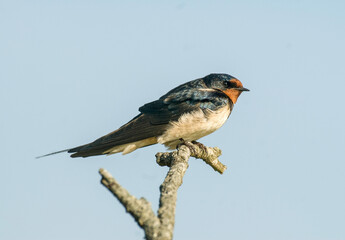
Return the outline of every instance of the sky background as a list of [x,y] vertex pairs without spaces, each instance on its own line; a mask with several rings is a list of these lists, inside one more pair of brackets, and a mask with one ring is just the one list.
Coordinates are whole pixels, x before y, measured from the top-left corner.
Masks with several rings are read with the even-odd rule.
[[154,209],[158,209],[159,187],[168,171],[155,163],[155,153],[166,149],[162,146],[153,146],[138,150],[126,156],[118,155],[72,159],[65,153],[35,160],[36,156],[87,143],[116,129],[136,115],[140,106],[156,99],[178,85],[211,73],[228,73],[238,78],[251,91],[241,95],[229,119],[221,129],[200,141],[206,145],[219,147],[224,151],[220,160],[229,167],[222,176],[200,160],[190,159],[190,165],[178,194],[174,239],[185,240],[195,239],[280,240],[345,240],[345,93],[345,1],[339,1],[151,1],[144,3],[137,1],[24,1],[0,1],[0,109],[1,151],[0,174],[0,240],[129,239],[142,239],[144,234],[124,208],[100,183],[99,168],[105,168],[136,197],[144,197],[150,201]]

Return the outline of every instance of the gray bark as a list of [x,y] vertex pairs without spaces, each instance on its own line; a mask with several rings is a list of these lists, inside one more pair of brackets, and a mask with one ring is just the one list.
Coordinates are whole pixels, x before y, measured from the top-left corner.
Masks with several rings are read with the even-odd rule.
[[199,143],[185,142],[178,147],[178,150],[172,152],[158,153],[156,155],[156,161],[161,166],[168,166],[169,170],[164,181],[160,187],[160,202],[157,216],[152,210],[151,205],[145,198],[138,199],[133,196],[114,179],[109,172],[104,169],[100,169],[99,172],[102,177],[101,183],[116,197],[125,208],[128,213],[131,214],[140,227],[144,230],[146,239],[149,240],[171,240],[173,237],[173,233],[175,221],[175,213],[178,188],[182,185],[184,175],[188,167],[188,162],[190,157],[193,157],[201,159],[215,170],[222,174],[226,170],[226,166],[221,163],[218,158],[221,154],[221,150],[216,147],[214,148],[206,147]]

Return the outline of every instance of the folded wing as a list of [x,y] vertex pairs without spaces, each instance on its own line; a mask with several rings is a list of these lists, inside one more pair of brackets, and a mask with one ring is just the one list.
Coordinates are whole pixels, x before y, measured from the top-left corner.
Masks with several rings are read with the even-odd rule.
[[139,108],[140,114],[118,129],[98,139],[91,143],[67,150],[69,153],[73,153],[70,157],[84,157],[122,152],[125,154],[135,150],[135,149],[157,143],[157,138],[167,130],[171,121],[177,121],[182,115],[196,110],[205,109],[215,109],[225,104],[228,99],[216,90],[200,89],[192,91],[186,91],[181,93],[180,88],[178,92],[172,91],[162,97],[158,100],[147,104]]

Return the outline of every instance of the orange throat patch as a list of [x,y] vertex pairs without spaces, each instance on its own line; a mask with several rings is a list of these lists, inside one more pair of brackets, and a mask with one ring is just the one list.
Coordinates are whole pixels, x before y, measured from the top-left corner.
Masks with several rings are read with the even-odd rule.
[[238,98],[242,92],[238,90],[234,89],[228,89],[224,91],[223,91],[230,99],[234,104],[236,103]]

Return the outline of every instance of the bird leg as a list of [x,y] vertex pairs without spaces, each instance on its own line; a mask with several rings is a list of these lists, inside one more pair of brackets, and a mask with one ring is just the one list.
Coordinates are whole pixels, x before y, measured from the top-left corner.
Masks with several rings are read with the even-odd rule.
[[196,145],[201,149],[207,154],[208,154],[208,150],[206,146],[205,145],[201,143],[196,141],[192,141],[193,144]]
[[194,146],[191,142],[186,141],[182,138],[178,139],[182,142],[178,144],[177,144],[176,148],[177,150],[183,145],[187,146],[191,152],[193,156],[194,155],[196,154],[196,150]]
[[190,150],[193,156],[194,155],[195,155],[197,151],[197,149],[195,149],[195,145],[201,149],[201,150],[205,152],[205,154],[209,154],[208,153],[207,147],[203,144],[199,142],[195,141],[191,141],[191,142],[186,141],[182,138],[180,138],[181,143],[177,144],[176,148],[177,150],[183,145],[187,146]]
[[193,157],[198,159],[202,159],[205,163],[209,165],[216,171],[222,174],[226,170],[226,166],[219,161],[218,158],[221,154],[221,150],[216,147],[210,148],[212,147],[207,147],[200,143],[195,141],[189,142],[183,140],[185,139],[180,139],[181,143],[177,144],[177,151],[161,153],[156,153],[156,162],[161,166],[166,166],[171,167],[177,155],[186,154],[186,147],[189,151],[188,157]]

